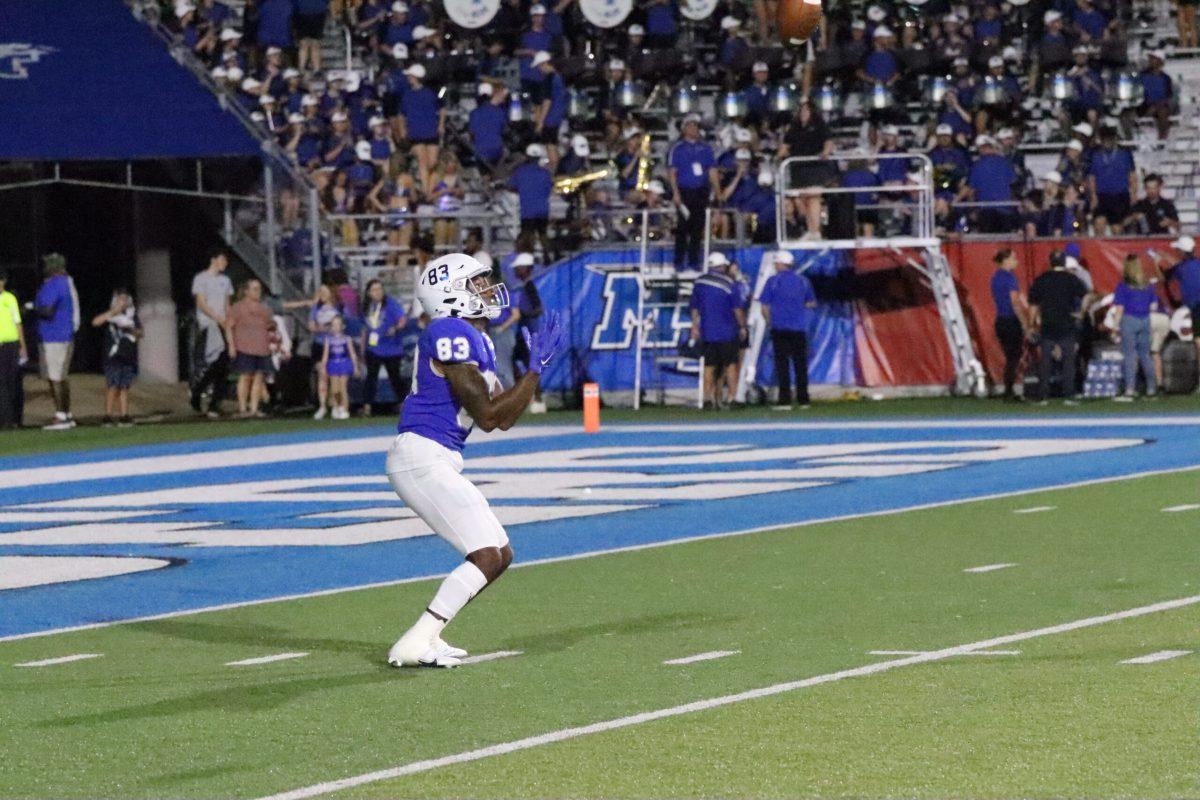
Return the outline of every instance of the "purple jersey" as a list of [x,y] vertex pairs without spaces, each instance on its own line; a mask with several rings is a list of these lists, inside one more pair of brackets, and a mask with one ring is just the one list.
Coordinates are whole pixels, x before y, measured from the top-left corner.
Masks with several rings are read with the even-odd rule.
[[474,424],[471,418],[454,396],[449,383],[435,367],[434,361],[449,364],[473,363],[478,367],[493,395],[501,388],[496,373],[495,352],[490,338],[480,332],[467,320],[450,316],[433,320],[418,341],[411,389],[403,404],[398,429],[400,433],[413,432],[455,451],[461,451]]

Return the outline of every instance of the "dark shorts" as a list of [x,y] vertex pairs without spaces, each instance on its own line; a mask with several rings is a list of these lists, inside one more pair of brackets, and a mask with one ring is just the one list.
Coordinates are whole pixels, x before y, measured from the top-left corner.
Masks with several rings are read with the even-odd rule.
[[326,19],[326,12],[312,14],[297,14],[293,17],[297,39],[312,39],[319,40],[323,39]]
[[543,144],[550,145],[558,145],[560,125],[551,126],[544,126],[541,132],[538,136],[537,141]]
[[261,356],[239,353],[235,358],[232,365],[232,370],[235,374],[244,375],[256,373],[266,373],[270,372],[272,366],[270,357],[265,355]]
[[415,137],[410,137],[410,144],[415,145],[439,145],[439,138],[435,136],[427,138]]
[[109,360],[104,363],[104,372],[107,389],[130,389],[137,372],[136,366],[128,363],[114,360]]
[[1194,303],[1188,305],[1192,318],[1193,333],[1198,328],[1200,328],[1200,303]]
[[311,346],[311,355],[313,366],[319,366],[324,359],[325,345],[326,344],[314,341]]
[[548,229],[548,219],[544,218],[523,218],[520,222],[520,233],[524,234],[526,233],[545,234]]
[[1122,224],[1131,211],[1131,201],[1129,192],[1111,194],[1098,193],[1096,207],[1094,211],[1095,215],[1102,216],[1111,223]]
[[792,188],[798,188],[818,186],[823,186],[836,176],[836,169],[831,162],[797,162],[789,166],[789,178],[788,185]]
[[702,351],[706,368],[711,367],[719,372],[732,364],[736,364],[740,352],[737,339],[724,342],[704,342]]

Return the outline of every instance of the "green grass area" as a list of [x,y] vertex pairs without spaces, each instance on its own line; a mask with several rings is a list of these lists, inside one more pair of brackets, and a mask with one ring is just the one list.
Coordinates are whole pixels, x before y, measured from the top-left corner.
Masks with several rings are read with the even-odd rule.
[[[1195,492],[1195,471],[517,568],[473,603],[447,631],[447,638],[475,652],[521,650],[521,656],[445,671],[396,671],[382,664],[388,646],[428,601],[435,583],[422,582],[0,643],[0,797],[253,797],[525,737],[886,660],[870,649],[937,649],[1200,593],[1197,514],[1160,511]],[[1020,656],[966,656],[847,680],[369,785],[334,796],[383,798],[540,797],[1200,797],[1195,691],[1200,654],[1142,667],[1118,662],[1164,648],[1200,650],[1200,605],[1162,613],[1023,642]],[[36,669],[13,668],[14,663],[76,653],[104,653],[103,658]],[[233,669],[224,662],[288,651],[308,651],[304,659]],[[718,649],[742,651],[736,657],[667,667],[662,660]],[[980,575],[964,568],[1003,561],[1018,566]],[[1014,516],[1013,509],[1052,504],[1053,512]]]
[[[881,401],[847,400],[817,402],[809,409],[782,412],[758,405],[721,411],[703,411],[693,408],[647,406],[639,410],[607,408],[602,411],[602,422],[652,423],[663,422],[706,422],[766,419],[775,420],[951,417],[1029,417],[1097,415],[1200,414],[1200,398],[1193,396],[1173,396],[1128,404],[1109,401],[1089,401],[1070,407],[1056,401],[1045,407],[1034,404],[1008,404],[995,399],[949,398],[894,399]],[[345,421],[315,420],[302,416],[263,420],[176,420],[119,429],[89,425],[66,431],[49,432],[34,428],[5,432],[0,438],[0,457],[198,440],[223,437],[310,431],[330,431],[373,425],[385,427],[394,422],[391,417],[357,418]],[[525,416],[519,424],[582,424],[581,411],[553,411],[543,416]]]

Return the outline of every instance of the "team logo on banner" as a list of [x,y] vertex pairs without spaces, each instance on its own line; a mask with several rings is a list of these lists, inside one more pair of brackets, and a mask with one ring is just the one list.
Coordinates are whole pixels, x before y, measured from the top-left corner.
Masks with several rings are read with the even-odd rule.
[[592,24],[601,28],[612,28],[622,23],[628,16],[632,9],[632,0],[581,0],[580,7],[586,19]]
[[453,22],[461,27],[469,29],[477,29],[489,24],[499,10],[500,0],[445,0],[445,10]]
[[56,52],[56,48],[25,43],[0,43],[0,79],[25,79],[29,77],[28,66],[37,63],[46,55]]
[[684,0],[680,7],[680,12],[683,17],[695,21],[700,21],[706,19],[713,14],[718,4],[718,0]]

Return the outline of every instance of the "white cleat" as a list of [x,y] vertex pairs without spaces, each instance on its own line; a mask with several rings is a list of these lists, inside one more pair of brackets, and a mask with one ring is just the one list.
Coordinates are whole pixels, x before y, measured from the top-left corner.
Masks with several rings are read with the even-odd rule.
[[406,636],[397,641],[390,650],[388,656],[388,663],[395,667],[426,667],[447,668],[459,666],[462,662],[459,658],[450,656],[437,647],[436,643],[424,642],[418,639]]
[[456,659],[462,659],[468,657],[468,651],[451,645],[440,638],[433,640],[433,648],[437,650],[439,654],[446,657]]

